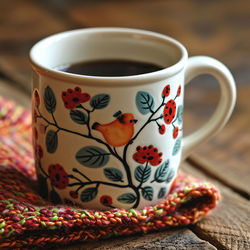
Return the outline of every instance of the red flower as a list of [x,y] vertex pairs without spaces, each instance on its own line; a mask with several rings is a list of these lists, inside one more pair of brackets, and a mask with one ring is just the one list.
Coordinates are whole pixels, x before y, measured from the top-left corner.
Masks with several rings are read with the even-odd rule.
[[112,204],[112,197],[107,195],[103,195],[102,197],[101,195],[100,202],[101,204],[105,206],[108,206]]
[[37,145],[36,148],[36,154],[37,158],[42,158],[43,156],[43,150],[41,146],[39,145]]
[[170,85],[166,85],[168,86],[165,86],[164,90],[163,88],[162,96],[166,96],[165,97],[169,96],[170,92]]
[[177,92],[177,96],[180,96],[181,92],[181,85],[179,85]]
[[168,101],[164,108],[164,110],[163,117],[166,124],[170,124],[173,120],[175,116],[176,112],[176,104],[174,100],[172,99]]
[[179,129],[178,127],[175,127],[173,131],[173,138],[176,139],[178,135]]
[[78,104],[86,102],[90,99],[90,95],[87,93],[81,93],[82,90],[78,87],[77,86],[74,90],[70,89],[67,90],[62,92],[62,97],[64,104],[67,109],[74,109]]
[[70,196],[75,199],[78,198],[78,193],[74,191],[70,191]]
[[49,175],[50,178],[53,185],[59,189],[63,189],[67,187],[69,183],[68,175],[67,174],[63,167],[59,164],[51,164],[48,169]]
[[162,153],[159,153],[157,148],[153,147],[153,145],[148,145],[150,146],[145,146],[143,147],[139,146],[136,148],[137,152],[133,155],[133,159],[137,162],[143,164],[146,162],[149,162],[152,166],[156,166],[160,164],[162,161]]
[[39,94],[37,89],[34,90],[34,91],[35,105],[38,106],[40,105],[40,99]]
[[166,128],[164,124],[163,124],[159,126],[159,133],[163,135],[166,131]]

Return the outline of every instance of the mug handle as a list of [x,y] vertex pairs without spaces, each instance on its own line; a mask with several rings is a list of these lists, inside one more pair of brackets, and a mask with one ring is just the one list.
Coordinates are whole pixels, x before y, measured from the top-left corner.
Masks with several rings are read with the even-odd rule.
[[219,102],[215,111],[212,116],[207,123],[200,128],[198,130],[183,138],[182,159],[183,160],[188,157],[191,152],[198,146],[203,142],[207,140],[212,136],[213,136],[223,128],[230,117],[234,107],[236,100],[236,88],[234,79],[231,73],[226,66],[217,60],[213,58],[204,56],[196,56],[188,59],[188,62],[185,71],[185,85],[192,79],[198,75],[203,74],[210,74],[216,78],[220,86],[220,91],[221,93]]

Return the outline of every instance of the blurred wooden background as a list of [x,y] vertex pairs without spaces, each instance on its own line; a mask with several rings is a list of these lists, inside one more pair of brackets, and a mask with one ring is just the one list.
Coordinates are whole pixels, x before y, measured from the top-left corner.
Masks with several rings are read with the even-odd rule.
[[[250,249],[250,237],[249,233],[250,215],[249,203],[250,189],[250,78],[250,0],[227,0],[222,1],[208,0],[179,0],[175,1],[167,0],[152,1],[148,0],[107,1],[53,0],[0,0],[0,95],[14,100],[19,104],[29,107],[30,103],[30,79],[31,71],[28,59],[29,50],[34,43],[47,36],[62,31],[79,28],[102,26],[113,26],[139,28],[159,32],[173,37],[185,45],[191,55],[207,55],[217,58],[229,67],[235,77],[238,91],[237,104],[230,122],[217,136],[199,147],[181,167],[185,170],[199,176],[204,177],[213,182],[220,188],[222,195],[222,201],[218,209],[208,217],[191,227],[143,236],[111,240],[107,242],[76,245],[70,249],[78,249],[82,248],[91,249],[96,248],[131,249],[133,245],[140,249],[154,249],[160,246],[175,249]],[[210,76],[205,75],[195,78],[185,90],[185,113],[184,118],[185,128],[184,132],[188,133],[196,129],[204,123],[212,113],[219,97],[219,88],[215,80]]]

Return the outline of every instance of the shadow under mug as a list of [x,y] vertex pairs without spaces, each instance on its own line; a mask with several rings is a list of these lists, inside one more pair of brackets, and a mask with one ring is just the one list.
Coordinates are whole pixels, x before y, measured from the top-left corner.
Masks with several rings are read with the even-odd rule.
[[[32,98],[33,128],[33,140],[35,152],[35,160],[41,194],[56,203],[67,203],[95,209],[124,208],[140,208],[157,204],[166,197],[174,183],[181,160],[185,159],[196,147],[220,130],[228,120],[235,104],[236,92],[234,80],[228,69],[221,63],[213,58],[202,56],[188,58],[186,49],[177,41],[167,36],[149,31],[121,28],[90,28],[65,32],[51,36],[40,41],[31,49],[30,58],[33,70],[33,94]],[[183,124],[182,119],[183,107],[184,85],[199,74],[211,74],[217,79],[221,90],[221,97],[215,112],[207,123],[197,131],[186,137],[182,138]],[[103,77],[79,75],[58,71],[56,67],[61,65],[101,59],[121,59],[152,63],[163,66],[162,70],[144,74],[120,77]]]

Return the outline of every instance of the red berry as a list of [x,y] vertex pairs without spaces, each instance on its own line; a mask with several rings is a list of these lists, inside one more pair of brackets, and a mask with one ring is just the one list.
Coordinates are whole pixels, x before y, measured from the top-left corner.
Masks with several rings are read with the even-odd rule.
[[177,92],[177,96],[180,96],[181,92],[181,85],[179,85]]
[[78,193],[74,191],[70,191],[70,196],[75,199],[78,198]]
[[173,138],[176,139],[178,135],[179,129],[178,127],[175,127],[173,133]]
[[39,94],[37,89],[34,90],[34,91],[35,105],[38,106],[40,105],[40,99]]
[[176,112],[176,104],[174,100],[172,99],[168,101],[164,108],[164,110],[163,117],[166,124],[170,124],[173,120],[175,116]]
[[163,124],[159,126],[159,133],[162,135],[166,132],[166,128],[164,124]]
[[52,184],[59,189],[63,189],[67,187],[69,183],[68,175],[64,169],[60,164],[51,164],[48,169],[49,174],[50,178]]
[[107,195],[102,195],[104,196],[101,196],[100,200],[101,204],[105,205],[103,206],[108,206],[112,204],[112,197]]
[[168,86],[165,86],[164,90],[163,88],[162,96],[166,96],[165,97],[169,96],[170,92],[170,85],[166,85]]

